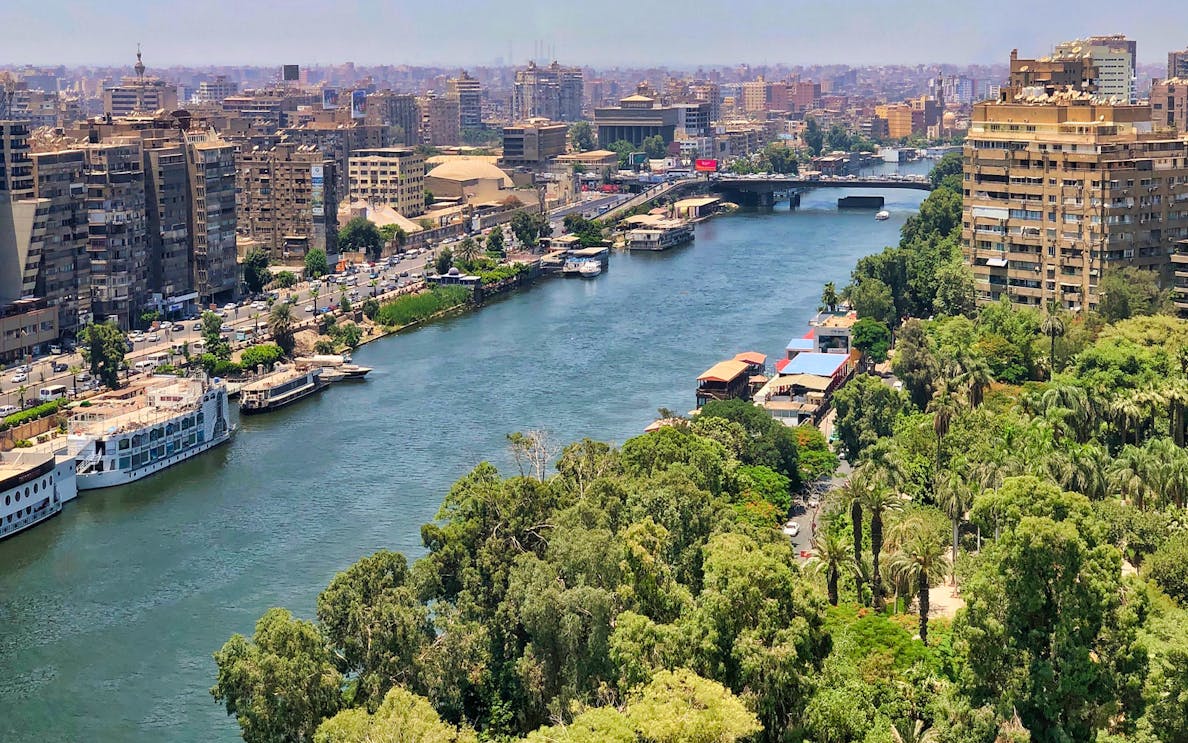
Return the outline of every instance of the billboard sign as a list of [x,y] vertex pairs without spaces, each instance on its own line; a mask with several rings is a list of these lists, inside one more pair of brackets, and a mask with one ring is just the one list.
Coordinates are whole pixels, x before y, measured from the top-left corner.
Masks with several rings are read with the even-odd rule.
[[698,172],[706,172],[710,173],[718,171],[718,160],[714,159],[695,159],[695,170]]
[[293,64],[285,64],[282,69],[282,77],[285,82],[299,81],[299,65]]
[[312,216],[317,217],[323,217],[325,213],[324,198],[324,169],[322,165],[313,165],[311,168],[311,195],[310,199]]
[[324,88],[322,91],[322,108],[325,110],[329,110],[336,109],[339,104],[339,93],[337,89],[333,88]]
[[366,105],[366,90],[354,90],[351,94],[351,119],[361,119],[365,117]]

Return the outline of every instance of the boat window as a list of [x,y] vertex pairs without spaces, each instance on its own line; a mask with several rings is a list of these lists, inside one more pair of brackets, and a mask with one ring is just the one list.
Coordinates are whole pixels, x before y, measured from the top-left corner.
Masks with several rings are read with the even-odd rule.
[[119,441],[118,445],[118,449],[122,451],[130,448],[131,444],[131,440],[127,438],[124,438]]
[[18,504],[19,503],[21,499],[21,492],[18,490],[15,494],[15,500]]
[[38,484],[35,482],[32,487],[33,487],[33,493],[37,493],[38,491]]
[[143,433],[138,433],[132,439],[134,447],[141,447],[145,442],[145,438]]
[[11,505],[11,495],[6,495],[5,498],[5,505],[7,506]]
[[196,421],[198,426],[203,426],[205,422],[205,417],[204,412],[200,411],[196,417]]
[[131,459],[129,456],[124,456],[119,458],[119,469],[127,469],[130,467]]

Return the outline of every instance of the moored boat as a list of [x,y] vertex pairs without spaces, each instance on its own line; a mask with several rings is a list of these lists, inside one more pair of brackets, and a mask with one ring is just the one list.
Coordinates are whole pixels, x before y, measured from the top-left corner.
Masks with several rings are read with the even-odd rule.
[[242,387],[240,394],[240,411],[244,414],[255,414],[273,411],[298,401],[323,390],[328,385],[322,377],[322,367],[313,365],[303,370],[291,365],[279,365],[277,370]]
[[0,453],[0,540],[12,536],[52,517],[61,511],[63,503],[74,498],[76,494],[74,457],[60,456],[54,452],[26,449]]
[[879,221],[883,221],[890,218],[890,213],[885,210],[881,210],[875,214],[875,219]]
[[597,261],[585,261],[579,269],[579,273],[582,278],[593,278],[599,276],[602,271],[601,263]]
[[109,487],[130,483],[182,462],[230,440],[235,430],[229,421],[228,389],[219,381],[159,376],[92,398],[89,406],[76,408],[69,422],[69,441],[79,447],[76,462],[76,478],[78,491]]

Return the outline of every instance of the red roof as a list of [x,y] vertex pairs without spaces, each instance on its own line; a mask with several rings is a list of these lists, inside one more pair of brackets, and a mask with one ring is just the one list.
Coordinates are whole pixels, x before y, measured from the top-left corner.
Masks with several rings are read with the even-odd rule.
[[776,362],[775,367],[777,371],[782,373],[784,368],[786,367],[791,360],[786,358],[785,359],[781,359]]
[[749,364],[763,366],[766,361],[766,355],[758,352],[749,351],[737,354],[734,358],[734,360],[743,362]]

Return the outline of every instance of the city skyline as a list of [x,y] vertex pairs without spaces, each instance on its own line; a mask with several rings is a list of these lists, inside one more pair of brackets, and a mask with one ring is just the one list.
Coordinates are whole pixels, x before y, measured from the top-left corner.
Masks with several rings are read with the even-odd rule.
[[[0,64],[118,65],[128,61],[137,43],[144,45],[148,66],[312,64],[356,63],[461,66],[522,63],[531,58],[557,58],[568,63],[596,66],[774,64],[977,64],[998,62],[1014,47],[1026,56],[1049,53],[1058,27],[1063,38],[1121,32],[1138,41],[1139,63],[1159,63],[1170,50],[1188,46],[1188,6],[1168,0],[1145,1],[1142,13],[1118,14],[1116,5],[1100,0],[1071,3],[1034,4],[1017,0],[954,10],[954,4],[930,0],[878,3],[861,0],[843,7],[795,2],[778,5],[741,0],[726,14],[707,0],[691,0],[672,10],[653,9],[650,16],[635,21],[640,6],[619,0],[575,7],[529,0],[518,15],[499,12],[490,3],[462,0],[447,9],[435,4],[393,8],[375,0],[359,0],[348,13],[335,6],[301,0],[284,5],[284,14],[267,4],[239,4],[222,0],[180,8],[137,0],[126,3],[121,12],[71,0],[48,0],[11,9],[14,27],[26,30],[8,39]],[[472,38],[467,29],[482,29],[482,38]],[[607,32],[590,34],[601,23]]]

